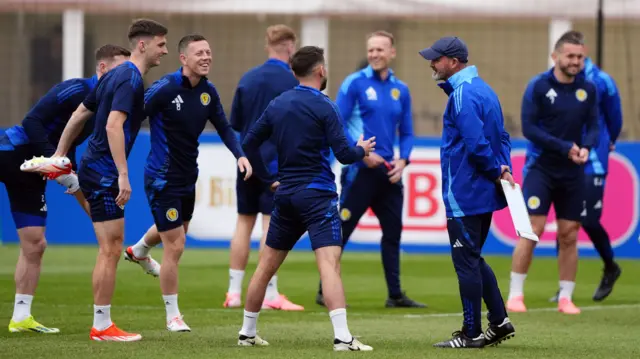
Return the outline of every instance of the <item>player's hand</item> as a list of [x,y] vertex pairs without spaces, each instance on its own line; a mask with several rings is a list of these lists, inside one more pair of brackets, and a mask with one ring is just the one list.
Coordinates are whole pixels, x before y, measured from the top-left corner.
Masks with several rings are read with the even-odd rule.
[[402,159],[397,159],[391,162],[392,169],[388,172],[389,180],[392,184],[399,182],[402,178],[403,171],[407,164],[406,160]]
[[273,193],[274,192],[278,189],[277,188],[280,184],[281,183],[277,181],[273,183],[272,183],[270,187],[270,189]]
[[[365,153],[365,158],[374,152],[376,143],[375,140],[375,136],[370,138],[365,141],[363,135],[361,134],[356,145],[361,147],[364,149]],[[384,160],[380,163],[380,164],[384,162]]]
[[616,146],[615,145],[614,143],[610,143],[609,146],[609,151],[611,152],[615,151]]
[[578,155],[579,164],[583,164],[587,162],[589,157],[589,150],[585,148],[581,148]]
[[577,145],[578,144],[573,143],[573,145],[569,151],[568,156],[568,158],[575,162],[575,158],[578,156],[580,149]]
[[121,174],[118,178],[119,193],[115,201],[118,206],[122,207],[129,201],[132,190],[129,181],[127,174]]
[[499,184],[500,180],[504,180],[508,181],[512,188],[515,188],[515,182],[512,175],[511,174],[509,166],[505,165],[501,165],[501,169],[502,173],[500,177],[497,182],[498,182]]
[[250,163],[246,157],[240,157],[237,162],[238,167],[240,171],[240,172],[245,174],[244,179],[244,181],[248,180],[251,177],[252,173],[252,168]]

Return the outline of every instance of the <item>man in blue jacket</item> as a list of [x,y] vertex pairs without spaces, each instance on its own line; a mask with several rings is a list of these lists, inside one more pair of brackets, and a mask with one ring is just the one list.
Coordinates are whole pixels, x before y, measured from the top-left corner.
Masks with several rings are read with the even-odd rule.
[[[501,106],[497,94],[479,77],[476,66],[468,66],[468,51],[464,42],[456,37],[444,37],[435,42],[431,47],[420,51],[420,55],[431,62],[433,80],[442,81],[439,85],[449,97],[445,111],[441,150],[442,187],[447,219],[447,228],[450,240],[452,258],[458,278],[464,315],[463,328],[453,333],[453,338],[433,345],[442,348],[481,348],[488,345],[495,345],[515,335],[515,330],[508,317],[495,275],[480,253],[489,232],[493,212],[506,207],[506,200],[498,184],[502,178],[514,185],[510,170],[511,166],[510,155],[511,146],[509,136],[505,130]],[[481,314],[483,298],[488,309],[489,328],[483,335]]]
[[[341,194],[340,201],[343,237],[345,246],[361,218],[368,208],[372,209],[379,221],[382,230],[381,247],[381,256],[388,291],[385,306],[391,308],[403,307],[424,308],[425,304],[414,301],[403,292],[400,281],[400,245],[403,226],[402,219],[404,192],[402,181],[402,174],[409,161],[413,146],[413,139],[411,96],[408,86],[397,77],[389,66],[396,53],[393,34],[383,31],[377,31],[370,34],[367,41],[367,54],[368,66],[348,76],[343,82],[337,95],[336,102],[345,127],[345,134],[351,144],[355,144],[359,135],[364,133],[365,137],[376,136],[378,145],[376,152],[353,164],[343,167],[341,177]],[[316,304],[325,305],[321,285],[316,298]],[[399,144],[399,158],[395,158],[394,148],[397,137]]]

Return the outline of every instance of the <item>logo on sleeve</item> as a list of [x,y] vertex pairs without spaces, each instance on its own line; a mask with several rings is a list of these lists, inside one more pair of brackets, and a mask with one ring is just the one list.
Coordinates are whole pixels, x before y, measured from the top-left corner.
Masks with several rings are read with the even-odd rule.
[[577,99],[581,102],[583,102],[587,99],[588,95],[586,91],[583,89],[578,89],[575,94]]
[[201,103],[203,106],[207,106],[210,102],[211,99],[209,94],[205,92],[200,95],[200,99]]
[[173,208],[169,208],[166,213],[166,217],[169,221],[174,222],[178,219],[178,213],[177,209]]
[[393,88],[391,91],[391,96],[396,102],[400,97],[400,90],[396,88]]

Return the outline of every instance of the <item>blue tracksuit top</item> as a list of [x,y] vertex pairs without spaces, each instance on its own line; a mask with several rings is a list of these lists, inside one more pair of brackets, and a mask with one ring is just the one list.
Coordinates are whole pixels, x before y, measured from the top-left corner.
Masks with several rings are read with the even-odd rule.
[[511,150],[510,135],[504,130],[504,118],[498,97],[488,84],[479,77],[476,66],[468,66],[439,85],[449,97],[445,111],[440,156],[441,161],[443,198],[447,217],[462,217],[496,211],[507,206],[501,187],[495,183],[501,174],[501,165],[507,165],[511,168],[510,154]]

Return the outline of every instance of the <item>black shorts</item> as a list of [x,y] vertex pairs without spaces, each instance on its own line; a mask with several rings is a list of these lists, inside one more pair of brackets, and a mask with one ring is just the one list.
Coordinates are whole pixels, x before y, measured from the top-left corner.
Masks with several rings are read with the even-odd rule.
[[33,155],[29,146],[18,146],[14,147],[8,144],[0,151],[0,182],[4,183],[8,194],[12,215],[17,229],[34,226],[39,227],[44,227],[46,223],[47,211],[45,191],[46,192],[47,180],[40,175],[35,173],[21,172],[20,165],[26,160],[31,159]]
[[145,191],[151,209],[155,224],[159,232],[165,232],[182,226],[185,222],[190,221],[193,215],[195,204],[195,186],[179,187],[171,187],[163,184],[159,185],[160,182],[153,178],[145,175]]

